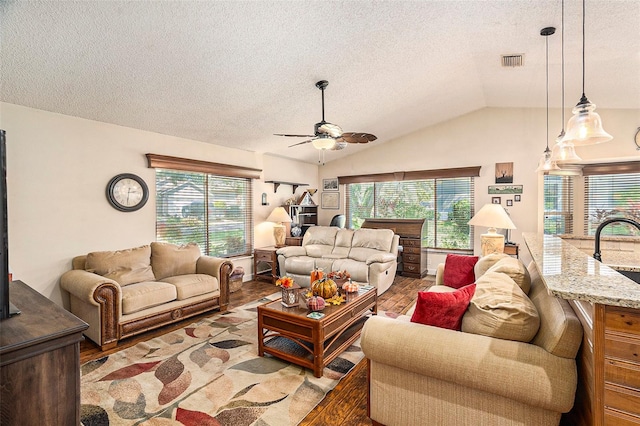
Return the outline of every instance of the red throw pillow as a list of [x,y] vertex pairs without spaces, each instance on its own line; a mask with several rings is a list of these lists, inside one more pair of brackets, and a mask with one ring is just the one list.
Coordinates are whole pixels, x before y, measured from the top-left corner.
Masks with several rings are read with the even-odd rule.
[[462,318],[475,292],[476,285],[472,284],[463,287],[453,292],[439,293],[441,292],[418,292],[418,297],[415,310],[411,318],[411,322],[434,326],[448,329],[457,330],[461,330]]
[[475,282],[474,266],[478,261],[479,257],[475,256],[448,254],[447,255],[445,262],[443,278],[444,285],[455,288],[460,288],[464,286]]

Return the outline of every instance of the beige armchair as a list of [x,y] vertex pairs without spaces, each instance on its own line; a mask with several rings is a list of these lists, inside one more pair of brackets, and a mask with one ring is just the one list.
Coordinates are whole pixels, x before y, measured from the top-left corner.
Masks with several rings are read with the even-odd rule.
[[198,246],[194,244],[183,246],[155,242],[148,245],[131,249],[105,252],[95,252],[73,258],[72,264],[73,270],[64,273],[60,282],[62,289],[69,293],[70,311],[90,325],[84,334],[104,350],[115,346],[121,339],[214,309],[226,310],[229,298],[229,279],[233,266],[228,260],[201,255]]

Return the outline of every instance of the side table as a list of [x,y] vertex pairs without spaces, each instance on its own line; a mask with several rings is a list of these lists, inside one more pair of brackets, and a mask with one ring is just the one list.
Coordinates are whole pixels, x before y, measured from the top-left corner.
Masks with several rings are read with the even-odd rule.
[[504,249],[504,253],[519,258],[519,245],[517,244],[505,244]]
[[254,279],[257,280],[268,281],[274,284],[278,277],[277,250],[278,248],[271,246],[272,247],[254,248]]

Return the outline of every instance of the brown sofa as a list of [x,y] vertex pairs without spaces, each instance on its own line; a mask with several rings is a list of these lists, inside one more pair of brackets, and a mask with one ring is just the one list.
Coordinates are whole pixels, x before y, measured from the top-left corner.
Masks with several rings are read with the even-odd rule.
[[[530,341],[517,341],[494,337],[512,325],[506,323],[496,326],[501,320],[494,317],[495,323],[478,324],[479,314],[471,309],[475,299],[463,317],[462,332],[409,322],[411,312],[396,319],[373,317],[366,322],[361,336],[361,346],[369,361],[370,417],[374,424],[392,426],[453,425],[558,425],[562,413],[568,412],[573,406],[577,382],[576,355],[581,342],[582,332],[581,324],[566,301],[549,295],[534,264],[528,267],[530,275],[525,272],[523,292],[514,289],[513,294],[519,297],[527,293],[539,316],[539,327]],[[513,270],[505,260],[501,265],[496,264],[485,272],[476,270],[476,296],[482,286],[491,285],[491,281],[510,280],[497,276]],[[442,264],[438,269],[435,291],[450,291],[442,285]],[[481,298],[491,294],[491,287],[486,287],[479,292]],[[522,327],[516,326],[509,331],[517,335]],[[503,311],[507,321],[514,311]],[[485,335],[470,332],[464,330],[477,330]],[[493,332],[489,332],[489,325],[494,326]]]
[[154,242],[149,245],[124,250],[95,252],[75,257],[72,262],[73,270],[66,272],[61,278],[61,288],[69,293],[71,312],[90,325],[84,334],[104,350],[115,346],[121,339],[214,309],[226,310],[229,298],[229,279],[233,266],[228,260],[201,255],[199,247],[194,243],[183,246]]

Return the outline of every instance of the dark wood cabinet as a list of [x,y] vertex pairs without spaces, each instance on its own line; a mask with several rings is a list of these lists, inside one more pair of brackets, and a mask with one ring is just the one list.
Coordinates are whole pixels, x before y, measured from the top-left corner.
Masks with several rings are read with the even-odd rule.
[[3,426],[16,425],[80,425],[80,366],[79,345],[83,338],[81,333],[88,328],[87,324],[20,281],[13,281],[10,286],[11,301],[21,310],[21,314],[0,321],[0,422]]
[[259,280],[272,282],[274,285],[278,277],[278,272],[277,253],[278,248],[274,247],[266,247],[262,248],[254,248],[254,279]]
[[371,219],[367,218],[361,228],[380,228],[393,230],[401,238],[399,243],[402,248],[399,254],[398,270],[401,275],[416,278],[422,278],[427,275],[427,255],[426,248],[422,246],[422,234],[425,219]]

